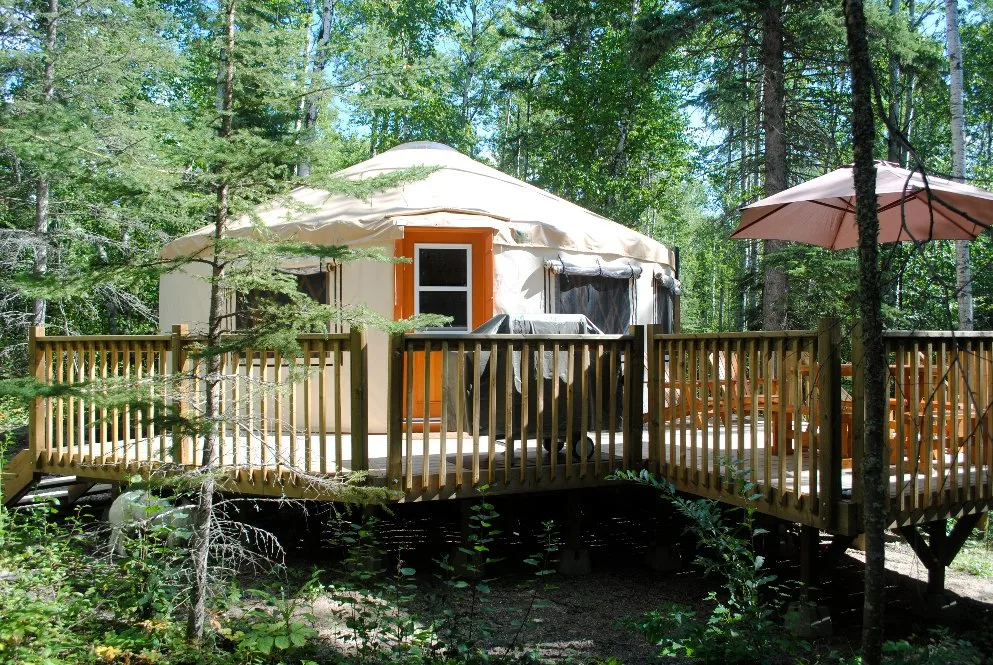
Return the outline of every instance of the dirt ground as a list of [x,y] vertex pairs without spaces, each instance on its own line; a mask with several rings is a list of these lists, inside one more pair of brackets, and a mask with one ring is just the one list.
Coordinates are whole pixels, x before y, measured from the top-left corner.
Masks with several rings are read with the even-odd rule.
[[[616,500],[587,505],[582,540],[589,550],[592,570],[587,576],[569,577],[558,574],[543,578],[556,588],[538,595],[543,602],[531,613],[533,620],[518,641],[533,646],[550,662],[599,663],[613,658],[626,665],[657,662],[655,651],[641,635],[622,625],[622,618],[635,618],[667,601],[688,604],[704,618],[711,608],[704,599],[719,581],[704,578],[699,568],[685,565],[679,572],[656,572],[645,564],[645,554],[660,533],[679,534],[683,528],[657,510],[630,512],[631,496],[619,495]],[[906,544],[892,537],[887,550],[887,639],[925,640],[930,630],[941,625],[967,637],[981,633],[993,635],[993,581],[951,569],[947,571],[948,608],[937,617],[928,611],[925,593],[927,572]],[[520,562],[535,550],[535,526],[548,517],[561,518],[533,504],[499,506],[501,531],[494,541],[492,554],[502,560],[487,568],[486,617],[495,630],[489,642],[495,646],[510,644],[516,631],[511,622],[524,617],[532,600],[533,570]],[[406,552],[404,564],[415,568],[422,593],[433,588],[437,557],[451,550],[458,538],[457,509],[446,514],[435,508],[391,517],[379,525],[386,542],[401,545]],[[864,563],[862,553],[850,549],[833,572],[825,576],[817,600],[830,609],[834,636],[817,644],[818,653],[855,654],[859,645]],[[779,560],[768,565],[780,583],[798,579],[798,556],[787,547]],[[333,614],[332,600],[324,597],[315,606],[319,614]],[[428,602],[419,600],[412,605],[412,612],[429,614]]]

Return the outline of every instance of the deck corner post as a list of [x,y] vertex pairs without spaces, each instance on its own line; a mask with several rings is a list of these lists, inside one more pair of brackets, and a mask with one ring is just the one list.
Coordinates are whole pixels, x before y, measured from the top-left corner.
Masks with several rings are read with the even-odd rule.
[[368,434],[369,405],[368,400],[368,372],[367,343],[365,330],[352,326],[349,335],[350,394],[351,418],[351,467],[353,471],[364,471],[369,469]]
[[642,446],[643,414],[645,410],[643,389],[645,374],[646,327],[639,325],[629,327],[629,333],[632,338],[629,362],[630,366],[627,370],[630,374],[629,386],[632,392],[628,400],[628,412],[625,416],[624,435],[624,461],[626,470],[637,470],[642,464]]
[[852,378],[852,499],[855,504],[861,507],[863,500],[862,473],[862,460],[864,448],[865,403],[864,399],[865,379],[865,372],[862,323],[857,320],[852,333],[852,361],[853,365]]
[[647,364],[646,373],[648,386],[647,395],[648,403],[642,412],[648,416],[648,427],[649,449],[648,453],[649,469],[652,473],[663,475],[663,457],[659,454],[661,450],[661,444],[659,437],[661,424],[660,419],[662,411],[661,398],[659,392],[660,387],[663,383],[663,378],[658,375],[659,366],[658,347],[656,340],[656,336],[665,332],[663,326],[659,324],[652,324],[647,327],[646,341],[646,350]]
[[[29,413],[29,440],[30,452],[33,466],[37,468],[41,466],[45,443],[45,429],[44,425],[45,409],[45,398],[40,395],[35,395],[32,401],[32,406]],[[29,329],[28,344],[28,362],[32,377],[40,383],[47,383],[46,354],[42,353],[38,347],[38,339],[45,337],[45,326],[34,326]]]
[[818,391],[818,404],[820,432],[819,459],[819,515],[822,528],[829,529],[834,528],[835,516],[835,503],[841,499],[841,385],[840,320],[833,317],[826,317],[819,320],[817,353],[819,370],[815,379]]
[[172,328],[171,351],[171,371],[175,381],[173,407],[181,423],[173,427],[173,459],[178,461],[182,466],[189,466],[193,464],[193,450],[192,439],[183,432],[182,422],[186,417],[189,411],[189,398],[187,394],[189,387],[193,383],[186,376],[190,370],[189,358],[185,348],[185,338],[189,333],[189,328],[187,324],[174,324]]
[[387,434],[387,487],[392,490],[399,487],[402,475],[402,458],[403,450],[402,446],[404,399],[403,387],[404,375],[404,336],[400,334],[393,334],[389,336],[388,375]]

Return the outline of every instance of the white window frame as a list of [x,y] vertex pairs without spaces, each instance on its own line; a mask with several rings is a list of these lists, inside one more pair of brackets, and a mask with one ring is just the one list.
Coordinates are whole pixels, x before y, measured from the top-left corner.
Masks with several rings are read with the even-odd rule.
[[[473,285],[472,262],[472,244],[444,243],[414,243],[414,314],[421,314],[419,293],[424,292],[466,292],[466,320],[467,324],[465,328],[459,327],[428,328],[433,332],[451,332],[456,333],[467,332],[472,329],[472,289]],[[466,286],[462,287],[450,286],[420,286],[420,253],[421,249],[458,249],[465,250],[466,262]]]

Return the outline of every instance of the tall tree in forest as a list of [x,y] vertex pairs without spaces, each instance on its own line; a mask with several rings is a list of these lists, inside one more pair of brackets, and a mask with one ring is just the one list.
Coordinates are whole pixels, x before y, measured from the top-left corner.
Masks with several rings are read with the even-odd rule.
[[97,0],[67,7],[53,0],[44,3],[9,0],[3,3],[4,28],[0,40],[5,56],[0,66],[6,89],[0,103],[0,278],[0,358],[4,366],[22,359],[27,326],[41,323],[69,334],[103,332],[107,330],[147,332],[154,326],[155,293],[151,278],[115,281],[93,278],[86,288],[73,288],[68,274],[98,265],[102,274],[139,263],[156,253],[163,236],[174,232],[185,215],[187,200],[174,189],[185,168],[163,158],[163,146],[183,133],[181,126],[182,105],[165,82],[174,80],[180,56],[168,41],[165,17],[157,7],[120,0]]
[[[36,190],[36,208],[35,227],[36,239],[34,263],[34,272],[36,276],[43,276],[47,271],[50,188],[47,174],[42,172],[37,175]],[[45,39],[43,52],[44,62],[41,97],[41,105],[43,109],[52,102],[55,74],[56,43],[58,31],[59,6],[57,0],[49,0],[47,11],[40,16],[45,33]],[[35,297],[33,326],[45,326],[47,299],[43,296]]]
[[[208,425],[204,437],[201,465],[202,480],[197,492],[197,507],[191,544],[192,576],[190,607],[186,636],[193,641],[203,638],[207,617],[208,571],[214,513],[213,504],[215,488],[214,472],[218,462],[217,445],[219,430],[219,407],[221,400],[220,354],[207,355],[205,371],[205,397],[204,416]],[[223,329],[224,297],[223,289],[225,265],[219,251],[227,227],[230,211],[230,177],[223,158],[214,165],[216,200],[213,216],[213,233],[214,249],[209,259],[210,273],[210,296],[206,345],[210,348],[219,348]],[[222,153],[233,138],[235,37],[236,0],[229,0],[218,7],[223,13],[223,43],[218,60],[217,91],[216,106],[219,118],[217,135]]]
[[510,39],[505,51],[499,98],[501,107],[496,144],[501,169],[616,220],[651,233],[660,230],[658,219],[672,219],[682,202],[683,188],[678,185],[689,166],[690,147],[685,135],[686,118],[679,101],[687,85],[667,62],[658,67],[631,71],[631,27],[640,6],[628,0],[593,2],[586,0],[545,0],[516,7],[505,30]]
[[883,326],[881,308],[881,278],[877,243],[879,227],[876,197],[876,173],[874,161],[875,127],[872,109],[872,86],[873,74],[862,0],[843,0],[851,74],[853,147],[855,152],[854,179],[856,198],[856,218],[859,234],[859,303],[863,356],[852,361],[862,364],[865,378],[865,405],[863,466],[864,528],[866,543],[862,645],[862,664],[880,665],[882,658],[885,570],[884,532],[887,525],[886,490],[883,480],[885,382],[886,366],[883,343]]
[[[327,87],[324,76],[331,59],[331,42],[335,19],[336,2],[332,0],[320,0],[319,18],[316,38],[311,38],[312,28],[307,24],[305,42],[304,65],[305,71],[309,69],[311,76],[305,82],[311,89],[306,89],[302,99],[302,108],[301,129],[304,135],[304,140],[311,140],[313,133],[317,131],[317,123],[321,109],[327,102],[328,97],[326,93]],[[306,177],[311,173],[310,161],[302,160],[297,166],[297,176]],[[307,10],[309,15],[311,8],[309,4]]]
[[[783,21],[784,2],[780,0],[767,0],[762,11],[762,45],[761,49],[764,145],[765,195],[770,196],[786,189],[788,185],[788,167],[786,142]],[[786,328],[786,313],[788,284],[786,271],[777,262],[777,255],[786,243],[782,241],[765,240],[763,250],[765,265],[764,287],[762,292],[763,314],[763,328],[767,330],[781,330]]]
[[[786,118],[785,51],[785,3],[780,0],[764,0],[749,6],[717,0],[697,0],[676,10],[655,11],[642,19],[636,42],[636,59],[650,66],[665,53],[691,38],[695,34],[724,29],[743,22],[737,18],[743,16],[744,22],[759,23],[761,32],[760,50],[757,65],[761,75],[760,95],[761,107],[758,111],[761,125],[764,192],[767,197],[788,187],[789,159]],[[764,241],[763,246],[762,324],[765,329],[776,330],[786,327],[788,292],[787,274],[782,264],[781,250],[787,244],[781,241]],[[727,94],[714,94],[715,99],[726,100]],[[741,50],[747,50],[747,33]],[[745,151],[741,150],[742,169]],[[739,89],[747,89],[747,85],[739,85]],[[744,125],[739,134],[745,136]],[[749,196],[742,190],[741,198]],[[743,115],[742,124],[748,121]],[[739,200],[734,207],[745,201]]]
[[[945,12],[947,47],[950,73],[950,106],[952,147],[951,154],[953,180],[965,182],[965,136],[963,94],[963,61],[958,22],[958,0],[945,0]],[[959,330],[972,330],[974,325],[973,300],[973,292],[969,241],[961,240],[956,242],[956,278]]]

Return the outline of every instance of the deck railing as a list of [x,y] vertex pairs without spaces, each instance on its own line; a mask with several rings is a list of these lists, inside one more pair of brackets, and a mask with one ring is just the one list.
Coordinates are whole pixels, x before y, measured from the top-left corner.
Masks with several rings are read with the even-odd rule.
[[826,527],[833,527],[835,503],[842,498],[839,415],[838,325],[826,320],[818,331],[759,332],[698,335],[664,335],[657,326],[648,328],[649,421],[649,465],[681,489],[735,503],[756,499],[761,511],[792,518],[802,516]]
[[[43,328],[32,329],[29,347],[31,369],[37,381],[64,387],[48,396],[36,398],[31,414],[31,445],[39,470],[49,472],[152,469],[160,465],[190,468],[203,464],[204,437],[192,425],[204,412],[205,360],[201,354],[204,339],[186,334],[185,326],[177,326],[172,334],[139,336],[46,336]],[[341,335],[302,335],[298,340],[302,352],[290,359],[275,351],[255,348],[221,353],[218,458],[221,465],[237,469],[238,476],[273,484],[286,472],[292,475],[325,474],[368,468],[365,337],[359,332]]]
[[[993,332],[919,332],[891,331],[884,334],[887,360],[885,420],[888,424],[888,465],[884,464],[891,490],[891,512],[911,521],[926,512],[936,515],[954,506],[961,510],[970,504],[993,499],[990,472],[993,467]],[[861,403],[861,392],[856,391],[856,401]]]
[[479,485],[536,486],[563,486],[601,478],[615,470],[632,468],[640,464],[642,440],[642,332],[631,335],[552,335],[414,334],[394,337],[391,344],[388,452],[388,484],[406,492],[445,493]]
[[[858,331],[852,337],[853,364],[841,363],[838,323],[825,319],[815,331],[761,332],[698,335],[666,334],[657,326],[633,328],[629,335],[541,335],[409,334],[390,337],[386,436],[376,435],[372,476],[411,500],[471,493],[484,484],[502,492],[596,485],[613,470],[649,468],[687,492],[740,504],[745,482],[760,511],[831,530],[854,532],[862,499],[863,365]],[[183,425],[204,412],[203,341],[178,325],[171,334],[139,336],[47,336],[41,327],[30,332],[29,369],[39,382],[54,385],[49,394],[36,398],[30,413],[30,447],[37,471],[117,480],[156,467],[187,469],[203,464],[204,434]],[[222,353],[219,462],[232,471],[242,491],[281,491],[289,484],[370,467],[368,370],[364,334],[300,336],[300,352],[288,359],[271,350],[245,349]],[[993,504],[993,333],[886,333],[887,377],[888,478],[893,520],[905,524]]]

